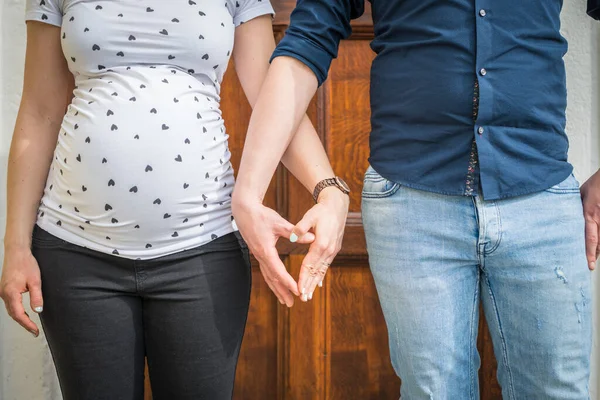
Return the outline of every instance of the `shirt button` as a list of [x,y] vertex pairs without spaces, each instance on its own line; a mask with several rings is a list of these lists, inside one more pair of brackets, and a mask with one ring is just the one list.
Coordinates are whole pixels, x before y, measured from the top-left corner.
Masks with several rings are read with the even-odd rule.
[[486,11],[483,9],[482,8],[479,12],[479,14],[481,17],[485,17],[486,15]]
[[478,132],[481,136],[484,132],[484,128],[480,126],[478,129]]
[[481,68],[480,71],[479,70],[481,76],[485,76],[487,73],[486,69],[485,68]]

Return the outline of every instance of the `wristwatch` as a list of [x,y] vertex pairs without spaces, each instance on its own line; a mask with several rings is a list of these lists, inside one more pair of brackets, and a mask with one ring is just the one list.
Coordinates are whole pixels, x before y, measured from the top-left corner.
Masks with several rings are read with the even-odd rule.
[[337,188],[345,194],[350,194],[350,188],[342,178],[335,176],[337,177],[321,180],[316,186],[313,192],[313,198],[316,203],[320,194],[323,189],[328,187],[333,186]]

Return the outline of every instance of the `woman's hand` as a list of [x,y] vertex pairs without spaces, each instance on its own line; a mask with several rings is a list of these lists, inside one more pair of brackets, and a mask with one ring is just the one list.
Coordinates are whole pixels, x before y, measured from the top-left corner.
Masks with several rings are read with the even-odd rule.
[[305,302],[312,299],[313,293],[317,285],[322,286],[322,282],[330,265],[337,254],[341,249],[349,204],[349,197],[334,187],[324,189],[319,197],[318,203],[307,212],[302,219],[293,229],[292,241],[297,238],[303,237],[310,231],[314,232],[316,238],[311,245],[309,251],[303,261],[299,278],[299,284],[298,289],[301,294],[301,300]]
[[37,313],[41,313],[43,309],[43,300],[42,296],[40,272],[38,264],[31,252],[28,248],[17,248],[13,249],[6,249],[4,259],[2,275],[0,281],[0,296],[4,301],[8,313],[12,318],[36,337],[40,334],[37,326],[31,319],[25,310],[22,299],[24,293],[29,292],[30,298],[30,304],[33,311]]
[[61,125],[68,104],[73,95],[74,78],[70,72],[61,48],[61,28],[40,22],[30,21],[27,25],[27,43],[24,76],[23,93],[11,144],[8,162],[7,191],[6,235],[4,239],[5,250],[2,276],[0,280],[0,294],[11,317],[35,336],[39,336],[39,329],[25,311],[22,300],[23,293],[29,292],[31,308],[36,312],[41,312],[43,305],[39,267],[30,250],[31,233],[36,220],[38,208],[41,200]]
[[[294,303],[294,295],[299,296],[298,287],[296,282],[286,269],[277,252],[276,243],[280,237],[288,239],[292,234],[293,225],[283,218],[276,212],[258,202],[237,202],[235,192],[232,207],[236,224],[242,236],[248,245],[252,253],[259,263],[261,272],[268,285],[281,303],[291,307]],[[314,240],[314,236],[311,232],[298,239],[299,243],[310,243]]]

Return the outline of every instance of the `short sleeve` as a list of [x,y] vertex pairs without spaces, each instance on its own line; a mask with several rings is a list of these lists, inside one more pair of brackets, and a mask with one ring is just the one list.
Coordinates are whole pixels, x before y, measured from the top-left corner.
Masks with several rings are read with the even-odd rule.
[[233,2],[233,20],[236,27],[257,17],[264,15],[274,15],[274,10],[269,0],[236,0]]
[[37,21],[61,27],[62,23],[62,11],[59,2],[62,0],[26,0],[26,10],[25,21]]

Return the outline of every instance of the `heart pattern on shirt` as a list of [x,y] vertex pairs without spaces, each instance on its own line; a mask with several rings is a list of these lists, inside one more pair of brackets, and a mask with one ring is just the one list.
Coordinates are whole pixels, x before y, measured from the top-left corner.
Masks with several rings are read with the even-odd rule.
[[[150,250],[156,257],[166,246],[190,240],[200,245],[231,231],[230,221],[224,222],[222,209],[228,209],[233,181],[227,139],[218,104],[221,83],[231,51],[234,28],[249,19],[273,12],[266,0],[224,0],[227,13],[222,12],[223,3],[192,0],[169,3],[153,0],[126,9],[118,2],[104,2],[88,7],[84,2],[66,6],[71,0],[40,0],[27,5],[42,12],[28,14],[44,22],[56,24],[60,20],[64,21],[60,35],[70,70],[75,73],[74,111],[67,111],[55,153],[58,157],[53,163],[54,173],[50,173],[38,218],[50,221],[58,234],[62,229],[90,240],[92,244],[105,242],[101,251],[133,258],[143,257]],[[117,239],[126,235],[127,229],[136,229],[133,242],[139,237],[136,253]],[[139,210],[146,210],[148,214],[136,220]]]

